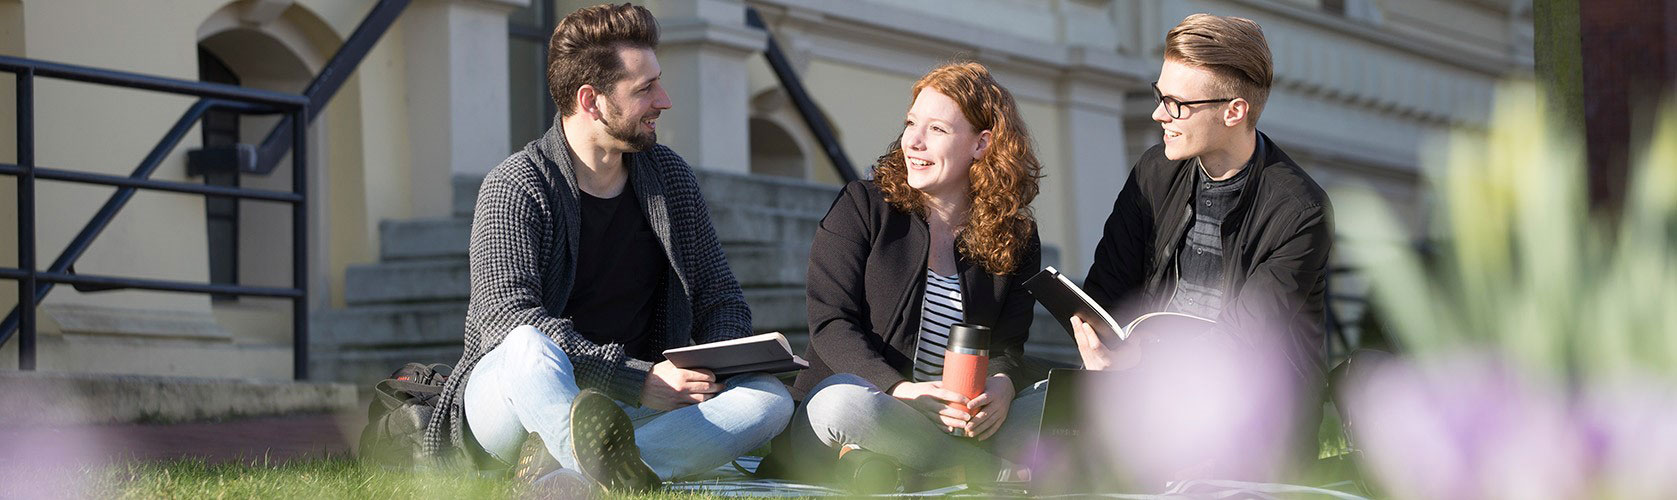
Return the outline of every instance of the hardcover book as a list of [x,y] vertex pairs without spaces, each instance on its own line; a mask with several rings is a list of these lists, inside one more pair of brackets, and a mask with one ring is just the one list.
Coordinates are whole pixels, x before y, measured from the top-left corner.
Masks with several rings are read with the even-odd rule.
[[785,336],[777,331],[741,338],[665,350],[663,354],[675,367],[687,369],[707,369],[720,376],[739,373],[756,372],[774,373],[800,370],[808,367],[808,363],[793,353]]

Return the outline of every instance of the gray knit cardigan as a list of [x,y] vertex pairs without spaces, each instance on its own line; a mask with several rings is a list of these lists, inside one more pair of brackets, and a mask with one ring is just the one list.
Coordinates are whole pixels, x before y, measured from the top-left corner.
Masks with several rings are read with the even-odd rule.
[[[572,291],[579,241],[580,213],[575,173],[558,119],[549,131],[488,173],[478,193],[469,248],[471,288],[464,335],[465,350],[439,398],[425,436],[425,454],[435,459],[455,459],[475,455],[465,444],[462,394],[476,363],[518,325],[534,325],[568,353],[579,387],[598,390],[617,400],[639,405],[644,380],[655,361],[630,358],[622,344],[597,345],[576,332],[564,308]],[[656,145],[648,151],[624,155],[643,212],[669,257],[670,269],[661,283],[651,328],[649,351],[741,337],[751,334],[751,313],[721,248],[695,176],[685,161],[666,146]]]

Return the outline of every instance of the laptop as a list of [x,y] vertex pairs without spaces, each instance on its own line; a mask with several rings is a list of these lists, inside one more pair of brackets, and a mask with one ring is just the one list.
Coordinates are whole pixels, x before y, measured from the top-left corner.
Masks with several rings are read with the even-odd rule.
[[1033,496],[1123,491],[1114,466],[1085,414],[1088,388],[1098,386],[1110,390],[1112,384],[1124,383],[1123,372],[1113,372],[1055,368],[1051,370],[1038,437],[1028,492]]

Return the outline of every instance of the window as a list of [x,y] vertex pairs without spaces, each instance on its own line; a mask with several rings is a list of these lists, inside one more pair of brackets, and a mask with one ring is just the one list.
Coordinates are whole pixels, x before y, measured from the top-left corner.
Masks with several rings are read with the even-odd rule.
[[518,10],[509,15],[509,104],[510,108],[509,151],[516,151],[545,132],[551,125],[556,109],[548,92],[545,73],[547,44],[558,19],[556,6],[552,0],[534,0],[529,6]]

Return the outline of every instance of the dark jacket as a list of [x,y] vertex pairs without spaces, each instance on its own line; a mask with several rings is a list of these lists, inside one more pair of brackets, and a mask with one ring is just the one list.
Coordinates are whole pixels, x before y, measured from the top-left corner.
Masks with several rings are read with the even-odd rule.
[[[651,365],[663,359],[634,359],[621,344],[595,344],[576,332],[565,310],[574,282],[581,223],[575,171],[558,118],[548,132],[509,157],[486,175],[477,198],[469,248],[471,294],[465,321],[465,350],[438,401],[426,433],[425,452],[441,458],[457,456],[450,452],[471,451],[464,437],[462,393],[477,362],[500,343],[510,331],[522,325],[533,325],[568,353],[579,387],[596,389],[617,400],[637,405]],[[743,337],[751,334],[751,312],[726,261],[695,176],[684,160],[664,145],[656,145],[646,151],[623,155],[640,206],[671,262],[659,291],[647,349],[651,352],[687,345]]]
[[[1257,161],[1234,209],[1223,223],[1224,275],[1224,306],[1215,329],[1248,346],[1267,345],[1284,352],[1301,381],[1315,387],[1321,385],[1326,355],[1326,323],[1325,296],[1329,253],[1333,243],[1332,210],[1325,192],[1271,140],[1260,133]],[[1175,260],[1193,216],[1191,208],[1196,173],[1190,161],[1169,161],[1161,144],[1146,151],[1132,169],[1106,223],[1083,288],[1112,312],[1121,325],[1147,312],[1165,310],[1177,283]]]
[[[814,237],[807,277],[808,316],[811,341],[804,356],[811,365],[797,376],[793,393],[800,400],[823,379],[836,373],[855,373],[884,391],[910,378],[920,329],[929,239],[928,223],[921,216],[900,211],[888,205],[878,187],[867,180],[849,183],[823,219]],[[1033,312],[1033,299],[1021,284],[1040,269],[1040,241],[1033,226],[1031,239],[1011,275],[993,275],[956,253],[966,322],[993,328],[989,373],[1008,373],[1017,391],[1031,383],[1020,370]]]

